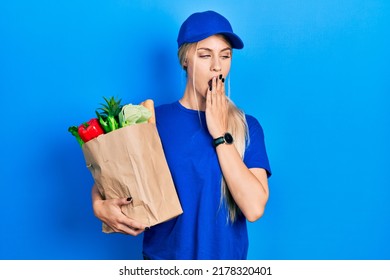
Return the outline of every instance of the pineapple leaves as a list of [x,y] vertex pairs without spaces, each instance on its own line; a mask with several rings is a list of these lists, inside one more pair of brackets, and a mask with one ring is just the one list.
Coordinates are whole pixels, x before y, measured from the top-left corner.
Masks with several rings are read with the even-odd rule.
[[96,111],[96,114],[99,120],[99,121],[103,128],[106,133],[114,130],[119,128],[119,114],[122,108],[121,101],[121,99],[116,99],[113,97],[108,98],[104,97],[105,103],[100,103],[101,107]]

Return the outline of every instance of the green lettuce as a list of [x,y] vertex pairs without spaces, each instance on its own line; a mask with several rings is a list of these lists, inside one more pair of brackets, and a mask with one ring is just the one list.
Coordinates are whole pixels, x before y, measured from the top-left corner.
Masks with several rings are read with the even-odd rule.
[[148,119],[151,117],[152,113],[147,108],[142,105],[137,105],[129,104],[123,106],[118,116],[119,118],[120,126],[123,127],[130,125],[143,123],[147,123]]

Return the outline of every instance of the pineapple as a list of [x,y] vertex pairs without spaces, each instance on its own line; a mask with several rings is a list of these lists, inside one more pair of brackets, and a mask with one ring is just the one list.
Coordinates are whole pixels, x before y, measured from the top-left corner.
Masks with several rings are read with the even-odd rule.
[[101,103],[102,107],[97,110],[96,113],[97,117],[105,132],[106,133],[107,133],[114,130],[119,128],[119,120],[118,116],[122,108],[121,101],[121,99],[117,100],[113,97],[109,99],[105,97],[103,97],[106,103],[104,104]]

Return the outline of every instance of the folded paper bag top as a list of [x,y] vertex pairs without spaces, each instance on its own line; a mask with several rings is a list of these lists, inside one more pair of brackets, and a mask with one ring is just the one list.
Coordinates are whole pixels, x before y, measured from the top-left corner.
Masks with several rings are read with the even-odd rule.
[[[149,123],[143,123],[124,127],[98,137],[83,145],[82,149],[87,166],[90,171],[101,194],[105,199],[133,197],[132,203],[122,207],[122,212],[127,216],[149,226],[155,225],[171,219],[183,213],[177,193],[166,160],[159,135],[155,124]],[[113,231],[103,222],[103,232],[109,233]]]

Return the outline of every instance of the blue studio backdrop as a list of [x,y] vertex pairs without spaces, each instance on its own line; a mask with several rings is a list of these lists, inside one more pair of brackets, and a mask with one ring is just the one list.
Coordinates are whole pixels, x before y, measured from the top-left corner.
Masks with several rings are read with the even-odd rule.
[[93,183],[79,146],[66,128],[92,118],[103,96],[118,96],[126,103],[136,103],[151,97],[157,105],[178,100],[183,92],[185,76],[178,64],[176,38],[181,23],[190,13],[212,9],[226,16],[245,43],[245,49],[234,52],[231,74],[231,97],[239,107],[258,118],[263,126],[273,175],[270,179],[270,198],[264,216],[256,223],[248,223],[250,242],[249,259],[390,259],[390,253],[390,96],[390,35],[390,2],[386,0],[343,0],[297,1],[291,0],[203,1],[143,1],[139,0],[81,1],[16,0],[0,2],[0,54],[1,148],[0,259],[141,259],[142,236],[135,237],[101,233],[101,222],[94,217],[91,205],[90,190]]

